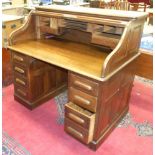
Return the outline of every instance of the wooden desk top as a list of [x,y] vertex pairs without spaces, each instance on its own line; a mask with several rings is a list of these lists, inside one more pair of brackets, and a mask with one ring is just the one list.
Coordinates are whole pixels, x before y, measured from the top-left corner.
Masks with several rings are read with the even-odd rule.
[[20,16],[12,15],[2,14],[2,20],[3,24],[5,22],[11,22],[12,21],[24,19],[24,16]]
[[60,41],[52,39],[50,40],[30,40],[19,43],[16,45],[9,46],[8,48],[15,51],[31,56],[40,60],[45,61],[49,63],[66,69],[86,76],[99,80],[101,80],[101,76],[102,66],[106,57],[109,54],[104,52],[102,48],[94,47],[89,45],[85,45],[80,43],[76,43],[68,41]]
[[48,6],[40,6],[36,7],[36,10],[45,11],[60,12],[73,14],[75,13],[76,15],[80,14],[92,16],[103,17],[113,18],[118,19],[122,19],[129,20],[147,16],[147,13],[134,11],[115,10],[109,9],[93,8],[78,7],[72,6],[65,6],[55,5],[52,5]]

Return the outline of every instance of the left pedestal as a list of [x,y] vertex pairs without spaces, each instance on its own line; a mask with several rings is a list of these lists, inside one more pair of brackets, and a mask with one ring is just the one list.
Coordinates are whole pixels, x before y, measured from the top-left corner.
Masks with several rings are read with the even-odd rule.
[[29,56],[15,52],[12,51],[11,55],[12,59],[12,67],[14,78],[14,97],[17,101],[25,106],[31,110],[53,97],[57,95],[66,89],[67,85],[67,71],[63,69],[53,66],[45,62],[41,61]]

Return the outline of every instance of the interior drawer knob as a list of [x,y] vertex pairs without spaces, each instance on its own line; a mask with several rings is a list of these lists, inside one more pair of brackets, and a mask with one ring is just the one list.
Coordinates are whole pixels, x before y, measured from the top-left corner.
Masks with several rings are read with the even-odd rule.
[[16,66],[14,69],[16,70],[14,71],[20,72],[18,73],[24,74],[25,71],[22,69]]
[[75,102],[79,102],[83,104],[90,105],[91,102],[88,100],[81,97],[81,96],[76,95],[74,96]]
[[11,30],[12,29],[16,28],[16,24],[12,24],[11,26]]
[[87,90],[90,91],[92,90],[92,87],[91,86],[86,84],[79,81],[75,81],[74,84],[75,85]]
[[15,54],[13,58],[16,60],[23,62],[25,60],[21,57],[16,55]]
[[78,123],[83,124],[85,123],[85,121],[77,116],[71,113],[70,114],[69,112],[68,117]]
[[67,127],[69,133],[70,133],[76,137],[82,139],[83,139],[83,134],[79,132],[71,127]]

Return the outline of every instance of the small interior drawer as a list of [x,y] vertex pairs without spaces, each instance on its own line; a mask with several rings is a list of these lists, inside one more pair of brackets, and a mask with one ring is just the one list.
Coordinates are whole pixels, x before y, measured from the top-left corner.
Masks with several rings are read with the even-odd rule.
[[96,115],[86,110],[71,102],[69,102],[69,103],[65,105],[65,117],[68,118],[81,126],[88,130],[90,129],[94,122],[95,116]]
[[92,35],[92,43],[106,46],[111,48],[114,49],[117,45],[120,39],[120,36],[119,35],[104,33],[96,33]]
[[21,63],[21,64],[25,65],[27,60],[27,56],[16,52],[13,52],[12,54],[12,58],[13,62]]
[[98,96],[98,92],[99,84],[95,82],[82,77],[78,76],[74,74],[70,73],[69,76],[70,80],[68,81],[70,81],[69,85],[70,87],[74,87],[89,94],[94,96]]
[[65,118],[65,123],[64,130],[69,134],[80,141],[86,144],[90,143],[92,141],[93,137],[93,133],[91,133],[74,122],[69,119]]
[[97,97],[91,96],[81,91],[71,87],[69,89],[69,100],[75,104],[76,104],[86,109],[91,111],[92,112],[96,112],[97,102]]

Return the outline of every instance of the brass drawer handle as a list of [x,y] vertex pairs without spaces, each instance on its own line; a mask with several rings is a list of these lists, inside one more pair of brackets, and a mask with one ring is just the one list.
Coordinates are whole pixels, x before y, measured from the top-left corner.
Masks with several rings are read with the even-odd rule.
[[80,87],[89,91],[92,90],[92,87],[86,84],[79,81],[75,81],[74,84],[75,85]]
[[22,62],[25,60],[21,57],[16,55],[14,55],[14,59],[15,59]]
[[25,82],[18,78],[14,79],[16,80],[16,82],[21,84],[25,86],[27,84]]
[[20,89],[17,89],[17,93],[18,92],[24,96],[26,96],[26,93]]
[[78,123],[83,124],[85,123],[85,121],[77,116],[71,113],[70,114],[69,112],[68,117]]
[[83,134],[79,132],[71,127],[67,127],[68,131],[72,134],[78,138],[83,139]]
[[13,68],[16,70],[14,71],[20,72],[18,73],[24,74],[25,71],[22,69],[18,67]]
[[81,102],[83,104],[90,105],[91,102],[90,101],[83,98],[77,95],[75,95],[74,98],[75,98],[75,102],[78,101],[76,102]]

